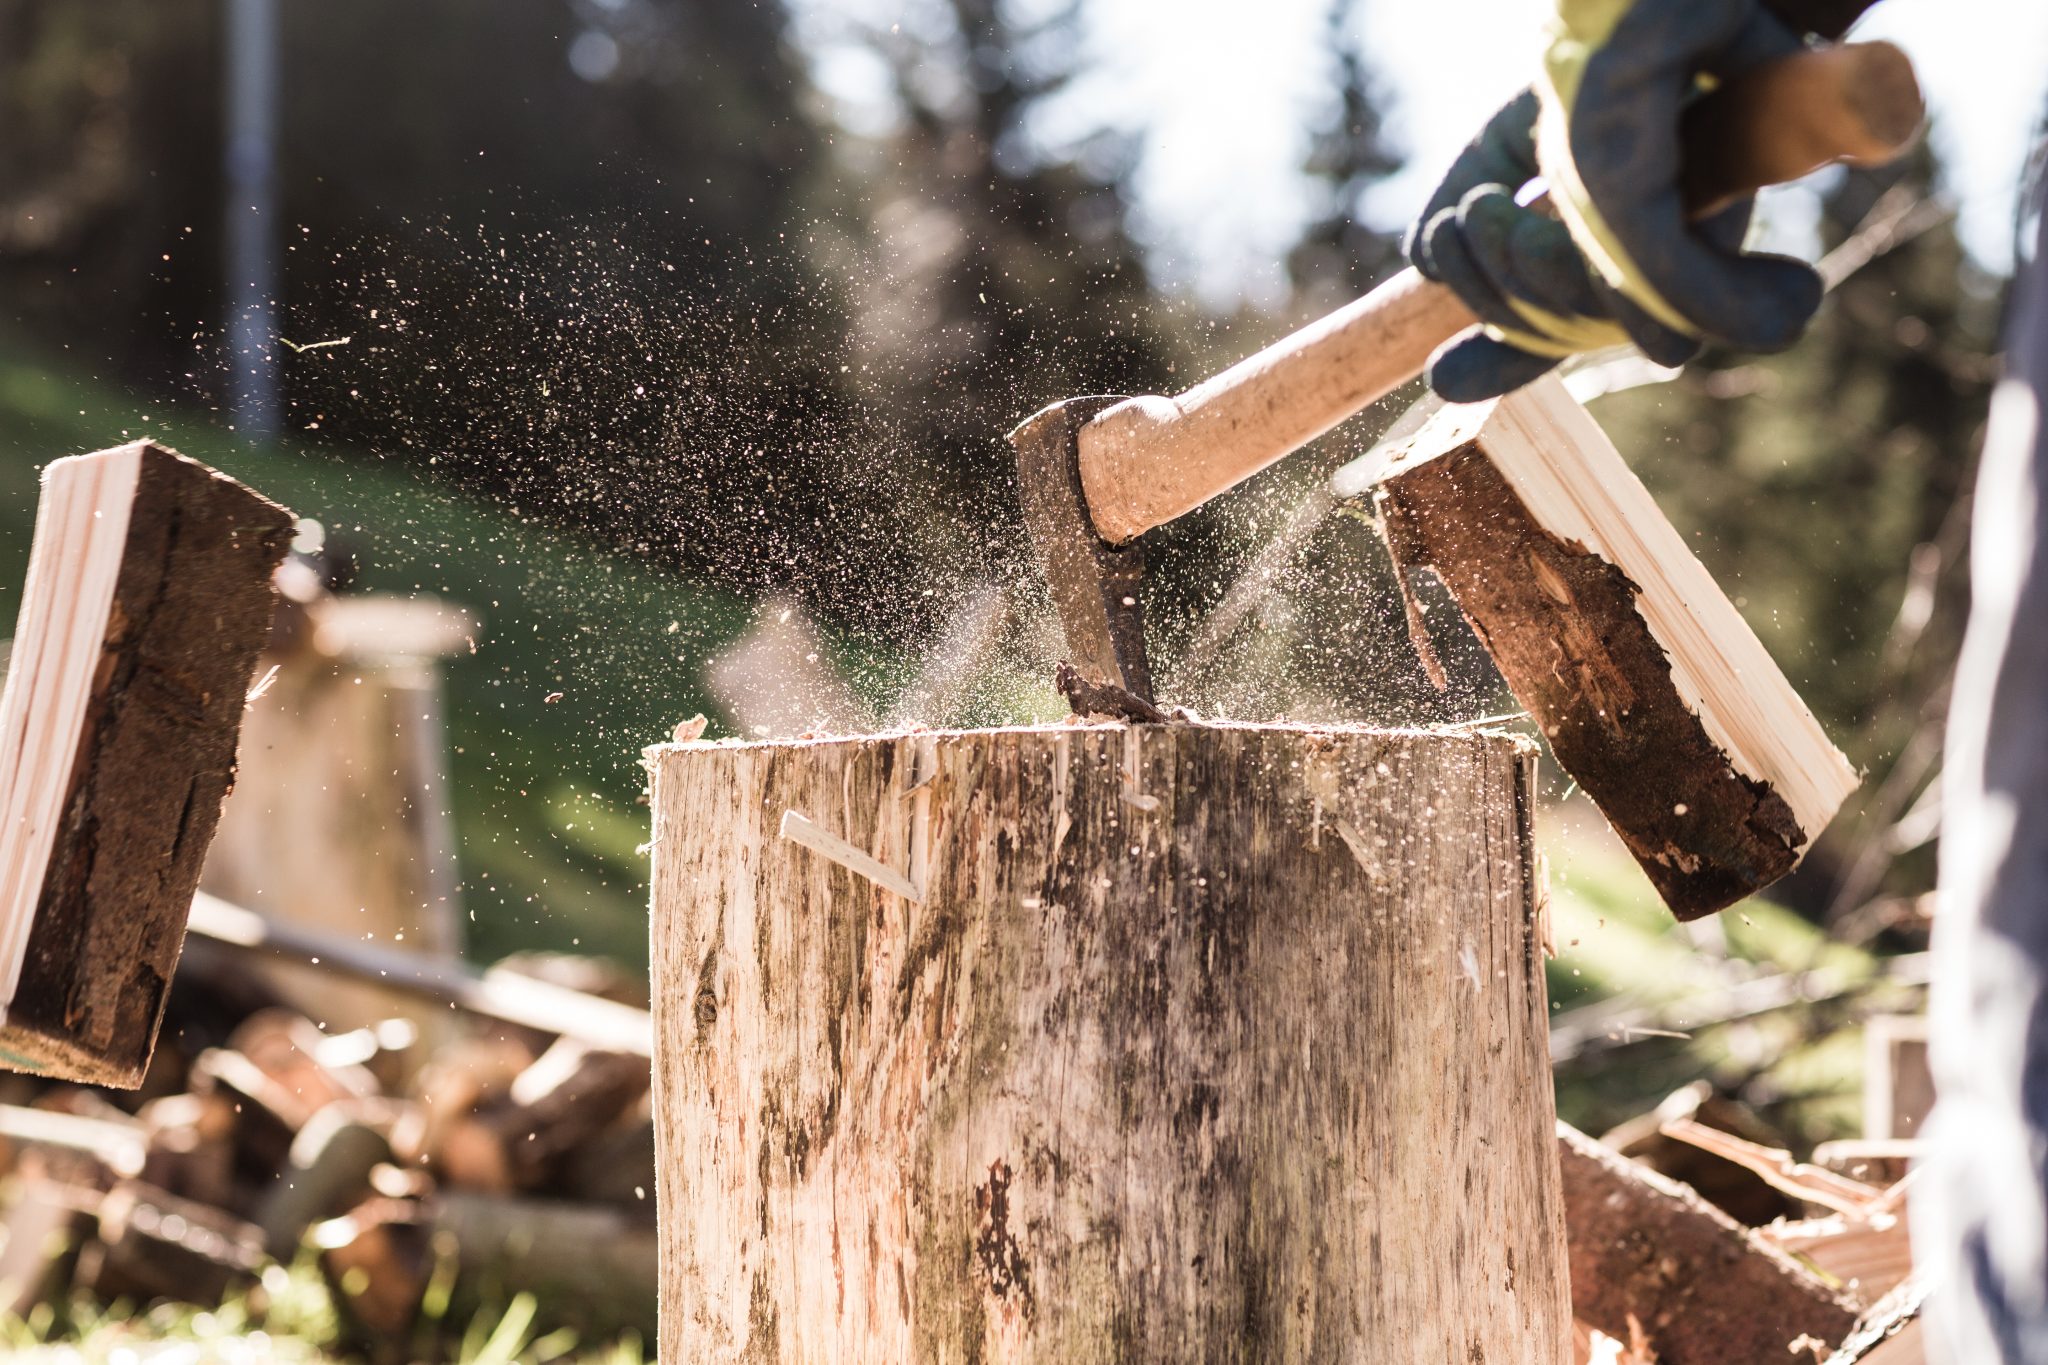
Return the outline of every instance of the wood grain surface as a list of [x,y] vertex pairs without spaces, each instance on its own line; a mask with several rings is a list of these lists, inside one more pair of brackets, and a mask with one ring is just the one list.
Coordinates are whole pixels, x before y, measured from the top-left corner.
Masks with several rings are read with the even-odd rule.
[[[653,749],[655,1070],[665,1360],[810,1362],[1563,1362],[1570,1330],[1530,825],[1532,751],[1500,736],[1181,724],[1051,727]],[[777,836],[790,810],[858,848],[920,891],[914,901],[818,850]]]

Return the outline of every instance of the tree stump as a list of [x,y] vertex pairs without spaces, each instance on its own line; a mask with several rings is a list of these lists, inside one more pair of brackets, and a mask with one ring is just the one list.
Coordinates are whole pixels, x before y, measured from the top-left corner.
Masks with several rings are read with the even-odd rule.
[[1534,751],[1510,737],[1177,724],[1046,727],[785,743],[673,745],[652,750],[655,1103],[662,1255],[661,1357],[688,1361],[1563,1362],[1570,1330],[1530,819]]

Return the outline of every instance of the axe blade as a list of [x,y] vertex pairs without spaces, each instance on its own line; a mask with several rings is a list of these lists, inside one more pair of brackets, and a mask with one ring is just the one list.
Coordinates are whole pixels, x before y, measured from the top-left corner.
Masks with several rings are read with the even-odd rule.
[[1022,423],[1008,436],[1018,456],[1020,498],[1028,529],[1060,618],[1072,667],[1089,680],[1121,687],[1149,703],[1154,699],[1145,650],[1142,615],[1143,553],[1137,545],[1112,546],[1097,531],[1088,508],[1079,472],[1078,431],[1098,413],[1124,400],[1119,397],[1089,396],[1051,404]]

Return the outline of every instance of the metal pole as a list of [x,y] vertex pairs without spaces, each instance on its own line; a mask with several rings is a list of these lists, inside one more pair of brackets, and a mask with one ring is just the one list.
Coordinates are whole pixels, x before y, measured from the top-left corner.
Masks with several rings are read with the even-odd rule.
[[228,411],[238,431],[257,436],[274,435],[279,428],[280,412],[275,354],[277,284],[275,250],[275,152],[278,98],[277,0],[225,0],[227,38],[226,137],[225,141],[227,313],[225,332],[229,359]]

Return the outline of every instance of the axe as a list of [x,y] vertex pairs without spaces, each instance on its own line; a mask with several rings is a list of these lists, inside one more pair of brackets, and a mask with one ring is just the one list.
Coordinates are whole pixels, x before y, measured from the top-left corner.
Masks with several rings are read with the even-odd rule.
[[[1060,686],[1080,711],[1156,719],[1142,624],[1143,533],[1189,512],[1346,420],[1420,374],[1433,351],[1479,321],[1450,290],[1406,269],[1361,298],[1177,396],[1071,398],[1042,409],[1009,434],[1018,456],[1021,504],[1064,629],[1070,667],[1061,669]],[[1685,199],[1695,219],[1761,187],[1796,179],[1834,161],[1878,165],[1903,152],[1922,124],[1924,107],[1909,59],[1891,43],[1873,42],[1813,47],[1734,80],[1689,107],[1681,132]],[[1861,5],[1813,0],[1835,17],[1807,27],[1838,34]]]

